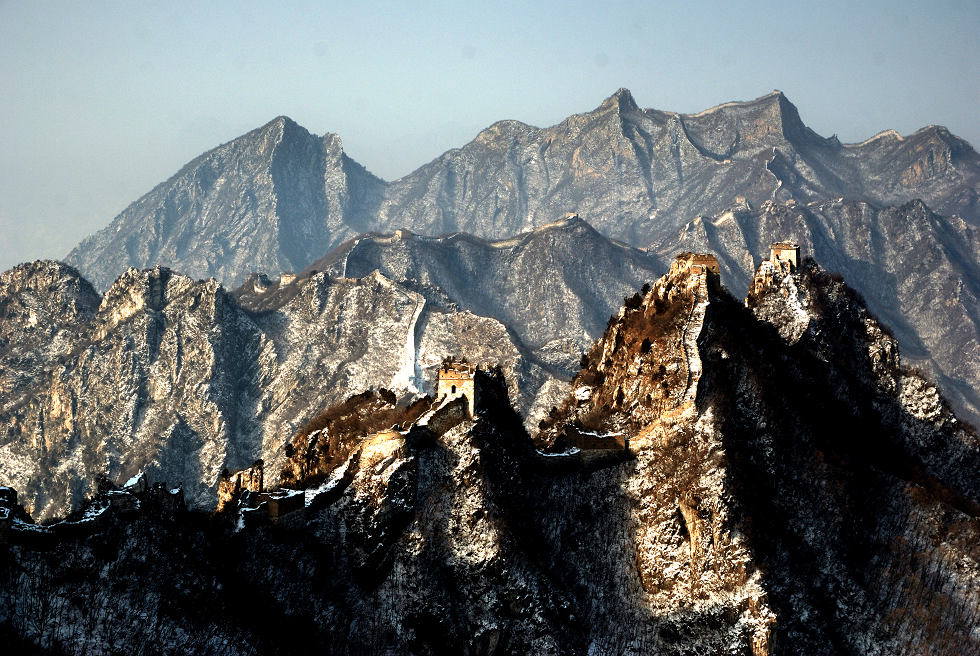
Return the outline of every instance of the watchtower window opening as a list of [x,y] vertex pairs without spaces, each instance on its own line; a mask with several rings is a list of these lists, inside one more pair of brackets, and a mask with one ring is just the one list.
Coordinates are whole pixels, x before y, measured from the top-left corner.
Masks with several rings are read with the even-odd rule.
[[452,385],[451,389],[451,393],[454,394],[456,393],[456,386],[454,385]]

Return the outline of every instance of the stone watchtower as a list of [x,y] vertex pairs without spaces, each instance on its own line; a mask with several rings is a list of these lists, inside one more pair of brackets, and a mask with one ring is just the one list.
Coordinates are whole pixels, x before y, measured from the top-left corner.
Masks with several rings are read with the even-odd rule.
[[438,403],[446,399],[465,396],[468,401],[469,412],[472,417],[475,409],[475,388],[474,381],[476,366],[465,362],[455,362],[450,359],[443,362],[439,370],[436,397]]
[[800,259],[800,249],[797,243],[786,241],[772,243],[770,249],[770,259],[773,263],[780,262],[789,262],[791,266],[791,270],[798,268]]
[[690,256],[690,265],[693,272],[698,273],[713,273],[720,276],[720,269],[718,261],[716,257],[710,254],[695,253]]
[[701,274],[711,273],[716,275],[720,275],[720,267],[716,257],[710,254],[685,252],[677,255],[674,262],[671,267],[671,274],[679,273],[685,269],[690,269],[692,273]]

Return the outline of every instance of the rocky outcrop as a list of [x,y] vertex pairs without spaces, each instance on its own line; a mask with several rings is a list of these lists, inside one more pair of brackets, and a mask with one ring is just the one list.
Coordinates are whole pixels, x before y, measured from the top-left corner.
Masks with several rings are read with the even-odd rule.
[[105,289],[128,267],[145,268],[157,265],[170,266],[194,278],[215,277],[227,285],[238,286],[251,271],[297,271],[347,238],[369,229],[385,184],[345,155],[338,135],[314,136],[286,117],[278,117],[268,124],[204,154],[124,210],[109,226],[81,242],[65,259],[83,270],[99,289]]
[[[975,538],[980,495],[975,469],[980,461],[980,441],[973,430],[958,421],[929,382],[900,365],[896,340],[870,315],[854,291],[807,260],[799,272],[764,264],[756,277],[746,310],[707,277],[708,301],[703,322],[694,322],[702,367],[693,406],[684,402],[685,336],[700,300],[700,280],[676,269],[626,306],[588,357],[573,385],[576,391],[543,422],[539,443],[559,445],[568,427],[625,435],[635,456],[631,471],[613,488],[594,488],[600,473],[578,490],[559,486],[539,512],[542,536],[561,515],[576,515],[568,500],[580,494],[590,504],[627,494],[632,538],[643,599],[663,616],[678,617],[680,608],[699,619],[671,636],[675,647],[686,639],[759,653],[870,653],[885,648],[894,653],[958,653],[978,648],[972,631],[980,599],[958,595],[977,578]],[[716,623],[717,634],[705,628],[714,612],[734,619]],[[579,547],[593,557],[602,551],[599,538]],[[565,543],[556,540],[550,557],[555,558]],[[604,506],[589,517],[604,517],[612,511]]]
[[[867,298],[872,310],[892,324],[907,357],[936,378],[961,414],[980,422],[980,369],[978,226],[980,219],[980,157],[969,144],[935,125],[904,137],[888,130],[860,144],[842,144],[834,137],[822,138],[804,125],[796,108],[778,91],[752,101],[726,103],[693,115],[640,108],[626,89],[620,89],[595,109],[543,129],[505,120],[398,181],[383,183],[347,157],[336,135],[314,136],[284,117],[205,154],[125,210],[109,227],[81,243],[67,258],[103,290],[128,267],[168,266],[193,278],[215,277],[227,286],[238,286],[251,271],[298,272],[335,246],[369,230],[392,231],[405,228],[430,236],[461,231],[486,239],[502,239],[549,224],[569,210],[577,211],[603,234],[646,250],[662,264],[680,250],[711,251],[720,257],[725,282],[737,296],[744,294],[760,257],[771,241],[792,237],[830,269],[840,271]],[[358,277],[378,268],[397,281],[396,270],[418,265],[412,245],[384,246],[375,251],[363,242],[344,248]],[[467,293],[467,287],[442,290],[462,306],[519,307],[527,290],[547,289],[552,278],[512,276],[496,281],[508,300]],[[475,310],[476,314],[501,319],[507,329],[523,330],[529,319]],[[520,274],[547,268],[520,261]],[[558,340],[582,340],[574,328]],[[471,261],[458,249],[459,264]],[[405,263],[387,258],[409,256]]]
[[[100,298],[73,268],[54,263],[34,263],[4,273],[0,380],[5,389],[0,404],[0,480],[17,488],[32,511],[40,520],[62,515],[80,504],[100,475],[119,480],[142,470],[153,477],[185,483],[188,502],[196,508],[212,508],[221,471],[242,469],[260,457],[277,476],[286,457],[284,449],[297,430],[323,410],[362,390],[387,388],[400,398],[431,393],[438,365],[449,354],[500,364],[506,372],[516,405],[534,418],[565,391],[563,377],[584,335],[567,344],[551,339],[532,350],[499,320],[458,308],[434,285],[423,287],[432,299],[373,270],[359,278],[333,277],[324,272],[273,282],[251,281],[231,295],[213,280],[197,282],[166,269],[129,270]],[[562,300],[622,294],[623,286],[598,277],[594,289],[584,285],[561,291]],[[595,240],[578,240],[579,254],[604,245],[641,262],[638,252],[616,246],[595,234],[573,226],[567,232],[593,234]],[[500,303],[484,306],[501,314],[515,307]],[[584,313],[567,325],[592,319],[595,313]]]
[[284,448],[285,459],[277,484],[290,488],[308,488],[320,483],[332,472],[348,461],[361,445],[365,436],[410,426],[424,413],[428,411],[433,399],[429,396],[420,397],[405,405],[399,405],[395,393],[383,389],[378,391],[369,390],[350,397],[343,402],[325,409],[300,428]]
[[[200,523],[140,522],[106,525],[104,536],[67,538],[43,551],[14,547],[10,553],[19,566],[1,569],[0,605],[12,634],[33,647],[47,648],[68,636],[94,650],[108,643],[134,653],[150,649],[226,653],[275,653],[314,649],[326,653],[606,653],[627,654],[972,653],[977,651],[980,440],[950,413],[934,386],[901,365],[895,343],[851,289],[807,260],[797,270],[761,272],[747,306],[728,295],[715,274],[691,266],[686,257],[643,292],[629,299],[588,354],[571,395],[552,414],[535,441],[525,433],[500,371],[479,371],[472,418],[459,398],[404,425],[359,436],[318,486],[308,491],[300,526],[247,521],[234,535]],[[629,438],[629,457],[588,461],[557,447],[565,426]],[[329,415],[339,421],[360,409],[392,407],[379,392]],[[99,593],[104,581],[112,581],[112,595]],[[19,601],[66,599],[52,604]],[[133,626],[122,635],[111,627]]]
[[91,321],[97,312],[101,299],[98,293],[71,267],[58,262],[36,261],[32,263],[23,264],[0,275],[0,356],[6,364],[0,371],[0,403],[9,406],[22,401],[19,395],[23,388],[31,383],[39,371],[51,366],[52,362],[66,355],[67,345],[74,339],[78,325]]
[[945,394],[965,419],[980,423],[980,398],[976,394],[980,377],[980,335],[977,309],[980,305],[980,263],[975,255],[980,251],[980,234],[966,219],[940,217],[921,202],[914,201],[898,207],[881,208],[864,202],[835,201],[789,206],[769,202],[754,210],[742,207],[712,218],[697,218],[674,235],[657,242],[650,249],[658,253],[691,250],[718,253],[724,284],[739,296],[747,291],[760,255],[767,254],[770,242],[789,237],[828,269],[842,274],[867,301],[868,307],[893,329],[908,362],[926,371],[939,382]]
[[263,462],[259,459],[250,467],[235,472],[223,471],[217,487],[217,512],[221,512],[227,507],[236,504],[244,492],[259,493],[263,491]]

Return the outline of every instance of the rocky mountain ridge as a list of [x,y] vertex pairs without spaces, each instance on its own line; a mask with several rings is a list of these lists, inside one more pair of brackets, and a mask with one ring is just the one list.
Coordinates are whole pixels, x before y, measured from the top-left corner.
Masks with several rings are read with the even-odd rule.
[[[897,343],[865,309],[858,295],[809,261],[795,272],[786,265],[763,263],[753,282],[747,308],[732,301],[711,276],[682,265],[627,305],[588,355],[585,367],[573,382],[574,392],[543,424],[539,442],[566,449],[586,434],[624,435],[636,455],[636,478],[625,489],[637,488],[637,570],[648,597],[666,608],[704,609],[700,619],[729,606],[725,627],[743,626],[742,650],[754,653],[967,653],[977,649],[976,620],[979,598],[961,593],[976,581],[979,482],[976,475],[980,446],[976,431],[958,422],[933,385],[900,364]],[[575,491],[587,499],[603,498],[593,489]]]
[[593,111],[575,115],[552,127],[538,128],[515,121],[498,121],[459,149],[453,149],[401,179],[385,183],[346,156],[337,135],[314,136],[284,117],[199,157],[126,210],[105,229],[80,244],[67,258],[103,290],[127,267],[167,266],[194,278],[216,277],[230,287],[239,286],[250,272],[301,271],[331,249],[365,232],[407,229],[428,237],[460,232],[498,241],[549,223],[574,210],[605,235],[644,249],[666,264],[680,248],[717,252],[725,268],[725,282],[740,296],[770,241],[794,239],[849,280],[895,328],[907,356],[935,376],[963,415],[980,422],[980,306],[975,302],[980,270],[977,230],[980,225],[980,154],[942,127],[932,125],[904,137],[888,130],[856,145],[817,135],[804,124],[796,107],[779,91],[748,102],[729,102],[693,115],[640,108],[627,89],[620,89]]
[[146,268],[158,265],[169,266],[196,278],[214,278],[236,286],[252,271],[297,271],[353,234],[370,229],[375,208],[386,184],[344,154],[340,138],[336,134],[313,135],[287,117],[278,118],[191,161],[172,177],[129,206],[107,228],[82,241],[65,259],[83,271],[99,289],[105,289],[128,267]]
[[462,147],[452,150],[395,182],[378,180],[344,154],[338,136],[315,137],[285,116],[199,157],[119,215],[109,227],[80,244],[67,258],[103,288],[128,266],[168,265],[193,277],[215,277],[234,287],[251,271],[297,271],[342,241],[367,231],[408,228],[429,236],[459,231],[498,240],[550,223],[570,209],[582,213],[600,232],[636,246],[646,246],[699,215],[714,216],[742,203],[756,208],[766,201],[804,203],[842,198],[885,207],[921,199],[942,216],[958,215],[975,227],[980,221],[980,157],[967,142],[934,125],[906,137],[888,130],[859,144],[842,144],[834,137],[822,138],[804,125],[796,108],[778,91],[749,102],[731,102],[691,115],[639,108],[629,91],[621,88],[593,111],[572,116],[555,126],[540,129],[515,121],[499,121]]
[[905,138],[889,131],[859,144],[843,145],[834,138],[823,139],[803,124],[796,108],[779,91],[749,102],[728,103],[691,115],[639,108],[629,91],[622,88],[592,112],[572,116],[554,127],[539,129],[513,121],[497,122],[464,147],[450,151],[394,184],[380,210],[380,223],[388,228],[407,227],[431,234],[461,230],[484,236],[505,236],[544,223],[570,208],[582,213],[604,234],[643,247],[697,215],[717,215],[743,201],[756,208],[767,200],[804,203],[841,197],[887,206],[919,198],[944,215],[961,214],[975,226],[980,219],[977,190],[980,159],[968,143],[933,125]]
[[[532,424],[564,393],[581,352],[625,296],[656,273],[657,263],[641,251],[612,243],[580,221],[569,220],[509,242],[490,243],[466,238],[435,241],[407,236],[368,236],[338,254],[347,265],[273,281],[257,275],[232,293],[213,280],[196,282],[164,268],[126,271],[101,298],[73,267],[47,261],[23,265],[0,275],[0,387],[0,480],[17,488],[35,516],[44,520],[75,508],[101,474],[121,481],[142,470],[153,479],[184,482],[191,507],[212,507],[219,474],[225,468],[240,468],[260,457],[275,471],[294,431],[323,409],[365,389],[389,388],[401,397],[431,392],[437,366],[448,354],[499,363],[506,375],[513,401]],[[525,300],[492,289],[519,271],[552,281]],[[575,274],[565,263],[582,257],[598,263]],[[384,257],[375,264],[370,254],[381,250],[396,254]],[[611,259],[619,262],[605,271],[597,264]]]
[[[950,412],[934,386],[901,364],[896,343],[846,285],[807,260],[798,268],[765,262],[753,277],[747,305],[732,298],[702,262],[688,254],[674,261],[670,272],[627,301],[589,352],[573,389],[531,440],[510,403],[500,370],[480,374],[472,418],[463,401],[447,404],[409,426],[365,436],[309,497],[300,526],[258,524],[228,536],[201,522],[146,517],[40,551],[10,546],[18,566],[1,571],[0,606],[8,632],[28,645],[53,649],[64,643],[79,651],[103,646],[111,626],[135,627],[117,639],[131,652],[162,649],[224,653],[289,653],[300,646],[330,653],[380,653],[697,654],[959,654],[976,652],[980,581],[980,440]],[[616,455],[588,466],[582,451]],[[380,393],[362,401],[387,407],[391,399]],[[100,593],[108,576],[114,594]]]
[[569,376],[574,372],[580,352],[600,333],[609,315],[616,311],[622,299],[663,270],[662,262],[650,253],[607,239],[575,213],[564,218],[508,240],[488,241],[462,233],[432,238],[398,229],[393,235],[364,235],[340,247],[308,267],[341,277],[360,277],[374,270],[423,294],[431,303],[493,317],[513,331],[521,342],[531,348],[565,353],[551,364]]
[[747,292],[757,253],[767,253],[771,235],[788,235],[808,254],[854,283],[871,310],[893,329],[907,360],[936,379],[960,415],[976,424],[980,418],[980,398],[977,394],[980,371],[980,266],[976,255],[980,250],[980,232],[963,219],[949,220],[932,212],[921,200],[883,209],[864,202],[834,201],[791,206],[768,202],[754,211],[743,206],[714,217],[697,217],[678,232],[656,243],[650,250],[657,253],[687,250],[718,253],[724,284],[739,296]]

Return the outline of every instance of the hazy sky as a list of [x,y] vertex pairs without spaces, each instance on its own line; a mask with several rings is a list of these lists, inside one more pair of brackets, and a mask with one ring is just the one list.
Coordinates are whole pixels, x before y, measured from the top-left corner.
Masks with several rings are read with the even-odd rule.
[[63,257],[77,241],[107,224],[122,209],[199,154],[285,113],[314,133],[338,132],[349,155],[386,180],[400,177],[448,149],[465,143],[497,119],[515,119],[539,126],[552,125],[570,114],[591,110],[619,87],[629,87],[640,106],[684,112],[698,111],[729,100],[748,100],[781,88],[816,132],[853,143],[890,127],[906,134],[929,124],[942,124],[980,146],[980,2],[887,2],[761,2],[497,2],[471,7],[459,2],[166,2],[153,9],[143,2],[0,2],[0,271],[26,259]]

